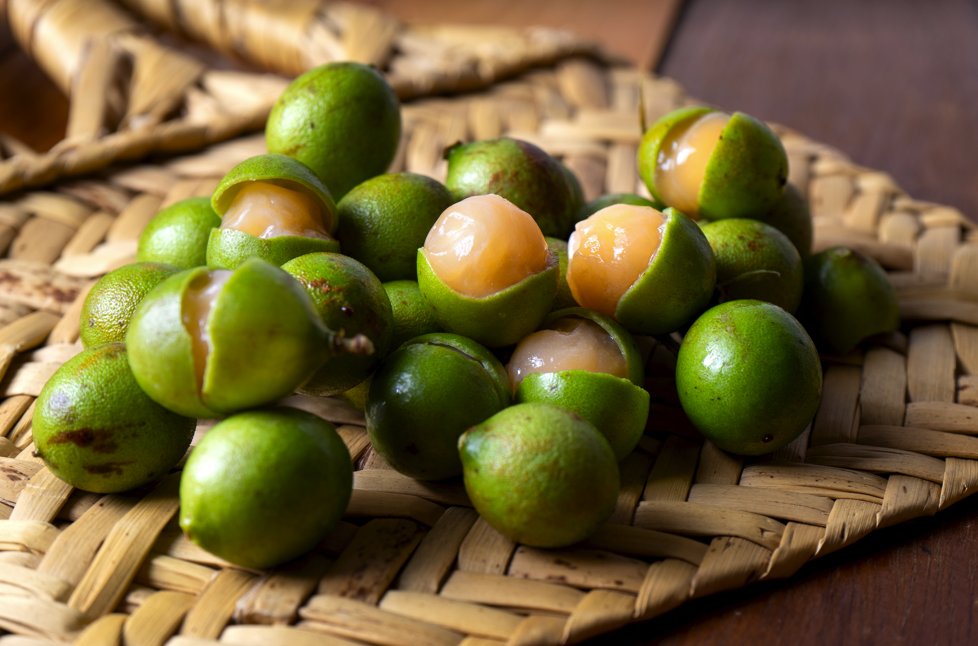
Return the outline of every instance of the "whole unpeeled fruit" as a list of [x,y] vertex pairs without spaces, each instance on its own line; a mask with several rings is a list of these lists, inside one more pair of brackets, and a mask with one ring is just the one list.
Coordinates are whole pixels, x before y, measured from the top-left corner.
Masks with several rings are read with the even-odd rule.
[[757,455],[771,452],[793,441],[812,420],[820,402],[822,383],[822,372],[817,350],[800,323],[780,308],[772,304],[753,300],[738,300],[714,307],[698,318],[685,335],[679,351],[676,370],[677,387],[681,404],[693,425],[706,437],[721,449],[743,455]]
[[43,388],[36,402],[32,426],[36,454],[56,476],[79,489],[99,493],[108,493],[128,490],[165,475],[184,455],[193,437],[196,420],[173,413],[151,400],[139,387],[130,370],[124,343],[111,343],[84,351],[61,366]]
[[616,505],[620,484],[620,476],[614,454],[607,441],[592,424],[560,407],[543,403],[527,403],[509,407],[467,431],[459,438],[458,447],[464,469],[465,488],[476,510],[494,528],[518,542],[535,547],[562,547],[581,541],[596,531],[611,515]]
[[393,316],[393,336],[390,346],[391,350],[397,349],[405,342],[418,336],[443,331],[421,292],[416,281],[403,280],[384,283],[383,286],[390,300]]
[[170,264],[182,269],[206,265],[206,248],[211,229],[221,226],[221,218],[214,211],[208,197],[195,197],[180,201],[158,212],[142,232],[139,239],[136,260],[140,262],[156,262]]
[[177,272],[178,268],[170,265],[153,262],[138,262],[126,265],[106,274],[99,279],[85,298],[80,316],[79,335],[84,347],[89,348],[106,343],[124,342],[131,318],[141,300],[156,286]]
[[180,485],[180,526],[195,543],[210,552],[233,563],[250,568],[268,568],[297,557],[311,549],[336,525],[348,505],[352,488],[352,465],[349,452],[331,424],[309,413],[295,409],[280,408],[245,412],[226,419],[210,430],[193,451],[184,468]]

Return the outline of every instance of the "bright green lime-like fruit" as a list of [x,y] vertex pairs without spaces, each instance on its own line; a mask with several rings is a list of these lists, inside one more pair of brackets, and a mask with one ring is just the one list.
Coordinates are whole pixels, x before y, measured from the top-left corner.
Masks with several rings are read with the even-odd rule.
[[576,221],[584,220],[598,211],[615,204],[626,204],[640,206],[648,206],[660,211],[665,209],[666,205],[658,201],[651,200],[632,193],[616,193],[601,196],[584,205],[577,213],[576,217]]
[[295,278],[311,297],[318,313],[326,327],[349,338],[361,334],[371,341],[374,351],[368,355],[344,354],[333,356],[298,390],[303,393],[318,396],[330,396],[346,391],[364,380],[388,353],[393,335],[393,315],[389,299],[381,283],[369,269],[355,259],[339,254],[317,253],[298,257],[283,265],[282,269]]
[[560,279],[559,280],[558,290],[551,307],[553,311],[564,309],[572,307],[577,307],[577,303],[574,298],[566,279],[568,256],[568,245],[566,241],[547,236],[545,239],[550,250],[554,252],[558,258]]
[[140,389],[130,369],[125,344],[111,343],[84,351],[61,366],[45,385],[36,402],[32,426],[36,454],[57,477],[77,488],[98,493],[118,492],[134,488],[163,476],[183,457],[194,435],[196,420],[170,411],[153,401]]
[[157,285],[178,271],[174,266],[150,262],[136,262],[119,268],[105,275],[98,280],[85,299],[80,317],[80,338],[84,347],[89,348],[106,343],[123,342],[132,316],[141,300]]
[[[553,313],[541,329],[545,330],[568,318],[580,318],[597,324],[614,342],[626,370],[626,377],[587,369],[575,369],[535,372],[525,375],[515,391],[515,403],[532,402],[544,402],[564,407],[592,423],[607,439],[619,461],[632,452],[645,429],[648,417],[650,398],[649,393],[643,389],[644,375],[640,351],[629,333],[610,317],[594,311],[581,308],[572,308]],[[561,350],[576,354],[582,352],[581,344],[570,341],[570,347],[562,348],[558,342],[562,335],[552,335],[553,344],[549,345],[547,355],[553,354],[557,361],[561,360]],[[514,352],[514,358],[520,354],[521,343]]]
[[335,198],[340,199],[361,182],[385,172],[395,156],[401,133],[400,105],[396,95],[382,74],[372,66],[351,62],[338,62],[324,65],[304,73],[293,81],[280,96],[269,115],[265,133],[269,152],[290,155],[310,167],[326,184]]
[[[170,409],[192,417],[214,418],[273,402],[289,394],[311,377],[329,356],[345,349],[364,351],[364,347],[351,348],[359,339],[340,339],[324,327],[305,289],[284,271],[260,259],[248,259],[234,271],[199,268],[183,271],[163,282],[143,299],[132,319],[126,341],[135,379],[151,398]],[[207,341],[198,333],[190,333],[198,324]]]
[[551,251],[547,267],[544,271],[531,275],[511,286],[484,298],[475,298],[460,294],[444,283],[434,272],[428,262],[424,248],[419,248],[417,258],[419,287],[439,324],[447,331],[469,337],[488,347],[511,345],[536,328],[547,317],[559,284],[559,264],[556,254]]
[[796,186],[789,183],[786,187],[784,196],[769,213],[755,216],[756,219],[776,228],[789,238],[798,251],[800,256],[803,260],[811,254],[813,235],[813,224],[808,202]]
[[406,172],[377,176],[362,183],[347,194],[338,204],[340,223],[336,233],[344,253],[363,263],[383,282],[398,280],[417,280],[416,254],[438,217],[456,200],[444,185],[426,176]]
[[398,349],[404,342],[421,335],[444,331],[435,318],[431,309],[421,292],[416,281],[403,280],[384,283],[383,286],[390,300],[393,316],[393,334],[390,349]]
[[757,455],[772,452],[797,438],[813,418],[820,402],[822,386],[822,372],[816,348],[800,323],[780,308],[769,303],[751,300],[738,300],[714,307],[701,316],[686,333],[679,351],[676,372],[677,388],[683,409],[694,426],[708,439],[723,450],[742,455]]
[[216,214],[211,206],[209,197],[195,197],[180,201],[158,212],[140,235],[136,258],[137,262],[155,262],[173,265],[181,269],[188,269],[206,264],[206,249],[211,230],[220,226],[221,218]]
[[717,287],[720,302],[745,299],[761,300],[775,304],[793,314],[801,301],[804,284],[804,273],[801,260],[796,248],[785,235],[772,226],[754,220],[734,218],[711,222],[701,228],[713,248],[717,271]]
[[509,405],[511,400],[508,381],[503,367],[488,350],[471,340],[454,334],[436,333],[415,338],[390,355],[373,375],[365,409],[367,428],[374,449],[398,472],[417,479],[438,480],[459,475],[463,471],[457,449],[458,438],[468,428],[483,421]]
[[804,264],[805,290],[799,317],[819,348],[825,352],[847,354],[862,340],[873,335],[896,330],[900,324],[899,305],[895,289],[883,270],[876,261],[855,250],[844,247],[833,247],[808,258]]
[[542,403],[527,403],[511,406],[467,431],[459,438],[458,447],[464,469],[465,488],[476,510],[494,528],[518,542],[529,546],[551,548],[574,544],[593,534],[612,514],[618,497],[620,478],[614,454],[606,439],[591,423],[558,406]]
[[[720,113],[712,108],[690,107],[674,111],[664,116],[645,133],[638,152],[639,173],[655,198],[692,216],[711,220],[725,218],[750,218],[767,213],[781,200],[787,181],[788,166],[786,153],[778,137],[762,122],[746,114],[735,112],[710,141],[689,141],[688,145],[682,138],[686,132],[693,133],[695,124],[705,117]],[[685,184],[688,201],[696,207],[689,208],[669,198],[663,178],[664,172],[690,162],[693,158],[685,153],[689,150],[698,150],[708,144],[714,145],[712,152],[704,161],[703,174]]]
[[348,506],[352,489],[352,466],[349,452],[331,424],[309,413],[296,409],[279,408],[244,412],[220,422],[196,446],[183,470],[180,485],[180,526],[192,541],[209,552],[243,567],[265,569],[291,560],[310,550],[334,528]]
[[572,228],[579,203],[560,163],[538,147],[522,141],[504,137],[465,144],[457,144],[446,151],[448,166],[446,185],[458,201],[471,196],[494,194],[503,197],[531,215],[545,235],[566,239]]

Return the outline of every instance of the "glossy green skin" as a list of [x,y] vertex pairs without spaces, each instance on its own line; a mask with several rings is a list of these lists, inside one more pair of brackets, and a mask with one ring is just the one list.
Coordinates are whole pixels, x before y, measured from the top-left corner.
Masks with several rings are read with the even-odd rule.
[[665,204],[656,187],[654,179],[659,153],[664,139],[673,126],[717,110],[713,108],[696,106],[680,108],[664,115],[653,124],[644,134],[637,153],[637,162],[639,174],[649,191],[656,201]]
[[175,266],[152,262],[136,262],[119,268],[101,277],[86,297],[80,315],[79,337],[84,347],[88,348],[107,343],[124,342],[129,322],[139,302],[157,285],[178,271]]
[[641,388],[644,384],[644,367],[640,351],[633,337],[627,330],[611,317],[596,311],[574,306],[574,307],[552,312],[541,327],[543,329],[550,327],[559,319],[567,317],[575,317],[584,318],[597,324],[615,341],[625,359],[628,370],[628,380]]
[[400,105],[396,95],[384,77],[372,66],[349,62],[329,63],[306,72],[294,80],[278,98],[269,116],[265,133],[269,152],[290,155],[307,165],[328,185],[333,196],[338,200],[360,183],[387,170],[395,156],[401,133]]
[[[485,420],[509,404],[508,387],[500,388],[499,377],[506,378],[502,365],[483,347],[476,356],[460,349],[475,345],[471,340],[444,333],[416,338],[391,354],[373,375],[365,409],[367,429],[373,447],[394,469],[413,478],[425,480],[438,480],[460,475],[462,468],[457,449],[458,438],[466,429]],[[494,364],[491,371],[486,369],[486,363]]]
[[549,249],[555,253],[558,258],[560,278],[557,292],[552,305],[552,311],[573,307],[577,307],[577,303],[573,296],[566,278],[568,259],[568,245],[566,241],[551,237],[545,237]]
[[895,289],[880,266],[872,259],[855,250],[844,247],[834,247],[809,257],[804,263],[805,291],[799,317],[821,351],[845,355],[866,337],[898,329],[900,324],[899,305]]
[[549,312],[559,284],[559,265],[556,254],[551,251],[547,269],[526,278],[518,283],[485,298],[471,298],[457,293],[440,280],[430,267],[424,249],[420,248],[418,252],[418,267],[419,287],[439,324],[447,331],[463,335],[489,347],[500,347],[516,343],[524,336],[537,328]]
[[813,241],[813,223],[808,202],[797,187],[789,183],[786,187],[782,198],[770,212],[754,218],[778,229],[792,242],[803,260],[810,255]]
[[308,254],[320,252],[340,252],[339,241],[299,236],[280,236],[269,238],[258,238],[248,233],[232,229],[215,228],[211,230],[206,251],[207,266],[212,268],[235,269],[248,258],[259,258],[279,267],[293,259]]
[[326,231],[332,234],[337,226],[336,206],[330,191],[315,173],[294,158],[285,155],[269,153],[249,158],[234,167],[224,176],[212,195],[211,204],[214,211],[223,217],[241,188],[248,183],[259,181],[304,193],[314,199],[319,206],[323,224]]
[[184,467],[180,485],[180,526],[192,541],[209,552],[243,567],[262,569],[275,566],[308,552],[336,526],[348,505],[352,489],[352,461],[344,443],[330,423],[304,411],[286,408],[243,412],[219,423],[199,442]]
[[614,316],[628,331],[650,335],[667,334],[679,329],[691,321],[707,308],[716,286],[716,270],[712,250],[704,234],[697,224],[675,209],[667,208],[663,213],[667,219],[659,249],[649,266],[620,299]]
[[794,314],[801,300],[804,286],[804,273],[801,259],[795,247],[785,235],[772,226],[754,220],[733,218],[711,222],[701,228],[712,246],[716,264],[719,302],[746,299],[762,300],[779,306],[789,313]]
[[383,286],[389,298],[393,314],[393,335],[390,347],[394,349],[398,348],[407,341],[421,335],[444,331],[435,318],[433,312],[421,293],[416,281],[403,280],[384,283]]
[[594,533],[613,513],[619,492],[620,478],[614,452],[603,435],[589,422],[560,407],[542,403],[526,403],[510,407],[465,432],[459,439],[458,448],[464,469],[465,488],[476,510],[494,528],[518,542],[533,547],[554,548],[574,544]]
[[617,461],[624,459],[636,446],[646,427],[649,412],[650,394],[629,380],[602,373],[596,373],[583,370],[570,370],[553,373],[533,373],[526,376],[517,388],[514,399],[515,403],[542,402],[560,406],[591,422],[608,440]]
[[202,391],[198,394],[190,338],[181,317],[183,297],[191,282],[207,273],[204,267],[179,273],[162,283],[142,301],[133,318],[127,338],[132,369],[138,382],[151,398],[174,411],[190,416],[210,418],[219,417],[273,402],[289,394],[310,378],[332,352],[331,335],[321,322],[308,295],[303,288],[284,271],[261,259],[250,259],[237,268],[215,299],[207,325],[211,344]]
[[581,221],[589,217],[598,211],[610,206],[618,204],[623,204],[639,206],[648,206],[660,211],[666,208],[665,204],[657,200],[653,201],[632,193],[617,193],[604,195],[589,202],[579,209],[576,216],[576,221]]
[[130,370],[124,343],[113,343],[86,350],[62,365],[45,385],[36,401],[32,427],[36,454],[58,478],[82,490],[100,493],[124,491],[144,484],[164,475],[183,457],[194,435],[197,420],[173,413],[150,399],[139,387]]
[[349,192],[338,204],[339,220],[337,235],[344,253],[363,263],[383,282],[398,280],[417,280],[416,249],[423,246],[428,233],[439,217],[455,200],[446,187],[439,182],[426,176],[405,172],[377,176],[362,183]]
[[460,335],[444,332],[423,335],[415,338],[406,343],[402,347],[422,344],[440,346],[453,349],[460,353],[481,364],[492,382],[501,408],[508,406],[512,403],[510,382],[505,367],[493,353],[485,347],[472,339]]
[[677,388],[683,409],[694,426],[720,449],[743,455],[758,455],[771,452],[788,444],[800,435],[813,418],[820,402],[822,386],[822,372],[817,350],[799,322],[777,306],[759,301],[741,300],[718,305],[703,314],[686,333],[679,351],[676,370]]
[[503,197],[531,215],[545,235],[566,239],[574,227],[574,217],[579,204],[561,164],[541,149],[526,142],[504,137],[465,144],[457,144],[447,150],[448,169],[446,185],[457,201],[476,195],[496,194]]
[[374,344],[374,352],[369,355],[340,354],[330,357],[314,376],[298,390],[302,393],[317,396],[330,396],[346,391],[363,381],[389,352],[393,335],[393,314],[389,299],[377,277],[361,263],[349,257],[336,253],[317,253],[299,257],[283,265],[282,269],[295,278],[309,294],[322,321],[327,328],[350,338],[357,334],[364,334]]
[[221,217],[215,213],[210,203],[210,199],[205,197],[195,197],[180,201],[158,212],[143,231],[139,239],[136,260],[140,262],[155,262],[169,264],[182,269],[188,269],[206,264],[206,248],[211,229],[221,226]]

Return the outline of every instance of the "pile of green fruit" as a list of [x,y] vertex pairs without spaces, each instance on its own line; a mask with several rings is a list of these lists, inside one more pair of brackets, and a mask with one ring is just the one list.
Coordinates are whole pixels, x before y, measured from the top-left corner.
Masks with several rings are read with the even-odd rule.
[[227,173],[210,199],[188,199],[159,212],[140,238],[137,262],[103,276],[86,299],[80,323],[85,351],[60,368],[38,398],[34,426],[36,453],[59,478],[88,491],[111,492],[141,486],[169,472],[188,451],[198,418],[224,418],[197,444],[182,470],[180,526],[198,545],[234,563],[262,569],[296,557],[316,545],[344,514],[353,487],[351,457],[331,424],[309,413],[273,405],[293,392],[341,398],[363,410],[373,448],[391,467],[415,479],[436,480],[461,476],[475,509],[496,529],[528,546],[557,547],[581,541],[608,521],[619,495],[618,463],[636,447],[646,427],[650,401],[641,354],[633,336],[683,333],[676,378],[683,409],[703,435],[725,450],[745,454],[767,453],[795,439],[813,418],[821,395],[819,351],[847,353],[863,338],[898,326],[894,293],[880,267],[851,250],[837,249],[810,256],[812,223],[803,198],[786,183],[787,161],[778,137],[755,118],[697,107],[668,114],[645,134],[637,161],[654,200],[619,193],[586,204],[574,173],[534,145],[505,137],[449,147],[447,184],[409,173],[386,174],[400,138],[400,104],[382,76],[370,67],[344,62],[320,67],[298,78],[280,97],[266,125],[267,154],[246,160]]

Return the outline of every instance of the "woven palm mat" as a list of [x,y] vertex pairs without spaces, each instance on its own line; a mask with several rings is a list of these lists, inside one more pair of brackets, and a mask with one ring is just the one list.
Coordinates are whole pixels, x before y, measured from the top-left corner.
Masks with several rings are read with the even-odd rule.
[[[813,424],[798,440],[768,458],[747,460],[721,452],[696,434],[680,409],[674,384],[675,344],[643,338],[652,408],[645,437],[620,466],[622,487],[616,510],[607,525],[583,544],[556,551],[516,545],[477,517],[459,481],[420,483],[389,469],[369,447],[362,414],[334,400],[296,397],[286,401],[336,422],[356,465],[353,497],[343,521],[316,549],[295,562],[265,573],[238,569],[199,549],[182,535],[176,523],[178,471],[145,490],[109,496],[78,492],[53,477],[32,454],[32,405],[47,377],[76,352],[81,299],[95,276],[132,260],[138,234],[159,208],[191,195],[207,195],[232,165],[265,149],[260,134],[152,165],[115,166],[97,175],[6,198],[0,206],[0,244],[8,256],[0,262],[2,400],[0,415],[0,543],[0,629],[38,638],[30,644],[57,642],[151,644],[278,644],[484,645],[571,643],[667,612],[687,601],[765,579],[789,577],[806,563],[893,524],[936,513],[978,489],[978,314],[978,242],[973,225],[953,209],[913,200],[886,175],[856,166],[837,151],[777,126],[790,158],[790,179],[812,203],[819,249],[843,241],[882,261],[898,289],[905,327],[843,357],[825,357],[824,396]],[[444,177],[443,147],[456,141],[508,134],[537,142],[578,173],[588,199],[601,193],[641,190],[634,163],[640,132],[637,113],[642,87],[649,119],[689,102],[676,83],[573,58],[475,94],[409,102],[403,107],[404,138],[393,168]]]

